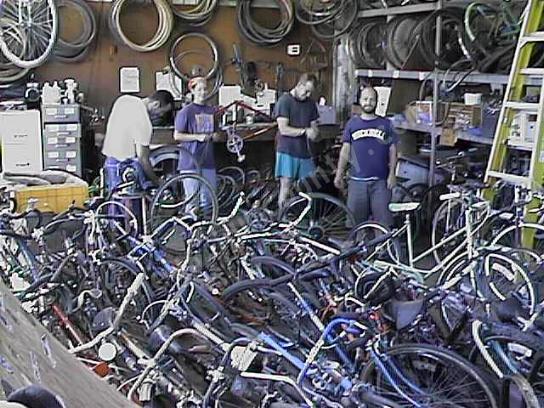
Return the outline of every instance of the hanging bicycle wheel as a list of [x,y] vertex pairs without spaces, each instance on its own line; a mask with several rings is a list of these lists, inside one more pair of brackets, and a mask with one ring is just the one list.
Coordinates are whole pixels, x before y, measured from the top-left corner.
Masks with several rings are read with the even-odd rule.
[[412,407],[416,406],[437,407],[456,406],[454,407],[479,408],[484,407],[495,408],[499,406],[495,398],[495,393],[488,379],[483,377],[476,367],[461,357],[449,351],[435,347],[421,344],[409,344],[393,347],[377,357],[382,361],[379,366],[372,360],[366,365],[361,374],[361,379],[365,382],[371,384],[377,394],[394,402],[401,406]]
[[[190,223],[199,220],[209,221],[213,223],[217,220],[219,207],[214,187],[204,178],[194,173],[176,175],[164,183],[156,192],[151,203],[150,214],[150,225],[153,230],[173,217],[183,218]],[[185,249],[186,230],[178,224],[172,224],[168,231],[161,239],[161,243],[167,251],[175,253],[183,253]]]
[[20,68],[33,68],[43,64],[52,52],[58,34],[58,14],[54,0],[46,0],[42,1],[34,0],[3,0],[0,4],[0,12],[2,24],[0,28],[0,49],[6,58]]
[[[298,226],[299,230],[317,239],[322,239],[328,237],[339,239],[345,239],[349,236],[350,226],[354,224],[354,218],[350,211],[344,203],[334,197],[320,193],[309,193],[308,195],[312,198],[311,209]],[[297,219],[307,204],[307,200],[297,195],[288,201],[281,212],[279,217],[282,222],[288,222]]]

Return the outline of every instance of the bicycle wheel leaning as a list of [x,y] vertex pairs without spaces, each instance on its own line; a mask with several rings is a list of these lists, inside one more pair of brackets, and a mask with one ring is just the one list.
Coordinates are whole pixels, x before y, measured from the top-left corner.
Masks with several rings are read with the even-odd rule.
[[480,408],[484,407],[495,408],[499,406],[495,397],[496,391],[487,378],[484,378],[477,368],[461,357],[449,351],[428,345],[416,344],[408,344],[393,347],[379,356],[381,364],[371,361],[364,367],[360,378],[374,387],[374,392],[397,403],[402,406],[413,407],[450,406],[472,408]]
[[[350,226],[354,224],[354,218],[350,211],[344,203],[334,197],[321,193],[309,193],[308,195],[312,198],[311,209],[298,226],[299,230],[317,239],[321,239],[327,237],[331,237],[339,239],[344,239],[348,238]],[[289,200],[284,206],[280,214],[279,219],[283,222],[288,222],[297,219],[308,203],[304,197],[296,196]]]
[[[150,225],[152,230],[173,217],[185,218],[189,221],[204,220],[213,223],[217,220],[219,206],[213,187],[205,178],[193,173],[176,175],[164,183],[157,191],[152,200],[150,211]],[[185,229],[177,224],[173,224],[166,237],[162,237],[161,244],[165,250],[178,254],[185,252],[186,243],[183,237],[187,235]]]

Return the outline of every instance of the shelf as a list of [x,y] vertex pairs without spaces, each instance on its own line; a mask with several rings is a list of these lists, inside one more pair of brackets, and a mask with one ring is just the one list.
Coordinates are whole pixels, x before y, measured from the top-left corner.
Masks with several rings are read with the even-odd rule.
[[[403,79],[423,81],[424,80],[433,77],[433,71],[414,71],[392,70],[357,69],[355,73],[357,77],[374,78],[382,78]],[[461,75],[467,75],[462,82],[467,83],[500,84],[505,85],[508,83],[509,76],[504,74],[492,74],[475,72],[468,74],[456,71],[448,73],[448,80],[456,81]],[[526,85],[540,85],[543,79],[533,76],[527,76],[526,81]],[[445,74],[444,72],[439,72],[439,79],[442,80]]]
[[369,18],[402,14],[406,14],[427,12],[431,12],[439,9],[439,3],[438,2],[434,3],[426,3],[411,5],[394,7],[378,9],[364,10],[360,11],[358,15],[359,18]]
[[[461,140],[490,145],[493,143],[493,138],[482,137],[473,135],[467,132],[461,131],[456,131],[457,140]],[[426,125],[416,124],[410,124],[406,122],[401,123],[397,123],[393,122],[395,128],[408,130],[418,132],[427,133],[431,133],[432,127]],[[441,135],[443,129],[439,127],[435,130],[437,135]]]

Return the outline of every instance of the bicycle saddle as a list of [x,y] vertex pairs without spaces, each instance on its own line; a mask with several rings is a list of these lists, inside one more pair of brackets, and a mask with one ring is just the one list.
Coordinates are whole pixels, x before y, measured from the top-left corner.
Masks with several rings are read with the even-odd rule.
[[422,311],[426,300],[424,298],[411,301],[407,301],[393,300],[386,305],[386,312],[395,324],[397,330],[401,330],[411,325]]

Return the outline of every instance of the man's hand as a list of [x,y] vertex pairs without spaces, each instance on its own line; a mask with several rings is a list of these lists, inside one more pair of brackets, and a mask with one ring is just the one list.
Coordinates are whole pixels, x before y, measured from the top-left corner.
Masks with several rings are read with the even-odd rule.
[[339,190],[344,190],[345,185],[343,176],[338,174],[337,174],[334,180],[334,186]]
[[387,188],[391,190],[392,189],[396,186],[397,181],[396,179],[396,175],[392,173],[390,173],[387,179]]
[[215,142],[221,142],[225,141],[225,138],[223,133],[219,132],[215,132],[213,133],[212,134],[212,140]]
[[313,141],[317,139],[318,134],[315,130],[315,129],[310,127],[306,129],[305,133],[309,140]]

